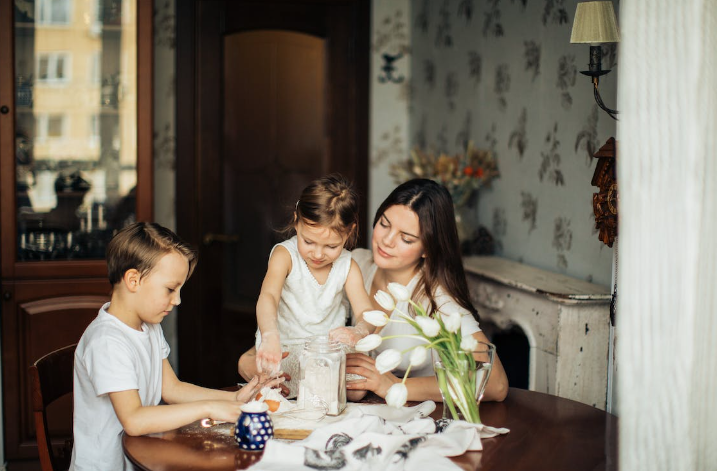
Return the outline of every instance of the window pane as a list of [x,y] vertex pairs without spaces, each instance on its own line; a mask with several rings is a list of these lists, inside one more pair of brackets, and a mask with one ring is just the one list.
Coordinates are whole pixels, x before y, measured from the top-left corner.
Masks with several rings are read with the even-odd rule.
[[[26,2],[15,0],[14,5],[15,80],[17,94],[15,120],[17,239],[17,260],[103,259],[106,245],[113,233],[135,217],[135,187],[137,182],[136,89],[137,68],[136,27],[137,0],[37,0]],[[82,19],[69,28],[47,27],[51,25],[69,25],[74,19]],[[100,4],[104,4],[105,15],[96,21]]]
[[69,0],[53,0],[52,11],[52,22],[56,24],[67,24],[69,21],[68,15],[69,11]]
[[41,56],[39,62],[38,73],[38,77],[40,80],[44,80],[48,79],[48,77],[49,63],[48,65],[49,60],[48,56]]
[[62,137],[63,133],[63,116],[50,116],[48,119],[48,132],[47,130],[48,137],[57,138]]
[[63,56],[59,55],[57,56],[56,65],[56,73],[54,78],[59,79],[65,79],[64,68],[65,61]]

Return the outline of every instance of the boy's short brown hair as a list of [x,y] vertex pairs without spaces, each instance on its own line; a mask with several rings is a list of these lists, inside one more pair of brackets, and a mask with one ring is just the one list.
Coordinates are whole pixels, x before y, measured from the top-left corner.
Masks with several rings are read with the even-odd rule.
[[137,222],[122,229],[114,236],[108,245],[106,255],[109,280],[112,286],[120,282],[128,270],[135,269],[143,276],[148,275],[162,256],[172,252],[176,252],[185,257],[189,264],[187,279],[191,276],[197,262],[197,253],[195,249],[181,239],[172,231],[156,223],[142,222]]

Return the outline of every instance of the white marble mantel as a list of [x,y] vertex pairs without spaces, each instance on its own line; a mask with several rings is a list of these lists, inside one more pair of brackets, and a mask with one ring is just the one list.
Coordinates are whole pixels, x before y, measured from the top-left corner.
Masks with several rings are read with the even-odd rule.
[[524,331],[530,346],[529,389],[552,394],[582,402],[602,409],[606,408],[610,322],[609,316],[610,296],[609,287],[550,272],[499,257],[471,256],[463,259],[472,299],[482,319],[492,322],[502,329],[517,325]]

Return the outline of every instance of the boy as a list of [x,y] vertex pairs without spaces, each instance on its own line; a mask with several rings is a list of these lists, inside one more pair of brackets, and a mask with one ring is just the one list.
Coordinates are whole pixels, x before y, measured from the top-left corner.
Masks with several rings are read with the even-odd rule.
[[[164,338],[160,323],[180,302],[180,290],[193,271],[197,261],[196,252],[171,231],[157,224],[140,222],[121,229],[107,247],[107,263],[112,292],[110,301],[101,308],[97,317],[86,329],[76,349],[74,368],[74,444],[70,470],[111,470],[132,469],[132,464],[122,455],[121,434],[138,435],[170,430],[203,418],[234,422],[240,414],[240,405],[249,400],[264,386],[274,386],[281,381],[255,377],[238,392],[212,390],[179,381],[168,361],[169,347]],[[158,405],[162,399],[167,405]]]

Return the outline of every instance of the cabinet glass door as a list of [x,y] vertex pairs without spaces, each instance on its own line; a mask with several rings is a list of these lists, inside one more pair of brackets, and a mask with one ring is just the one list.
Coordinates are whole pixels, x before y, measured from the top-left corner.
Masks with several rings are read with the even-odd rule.
[[14,0],[15,69],[15,172],[17,223],[17,261],[91,259],[104,259],[106,245],[115,231],[136,219],[137,155],[137,0]]

